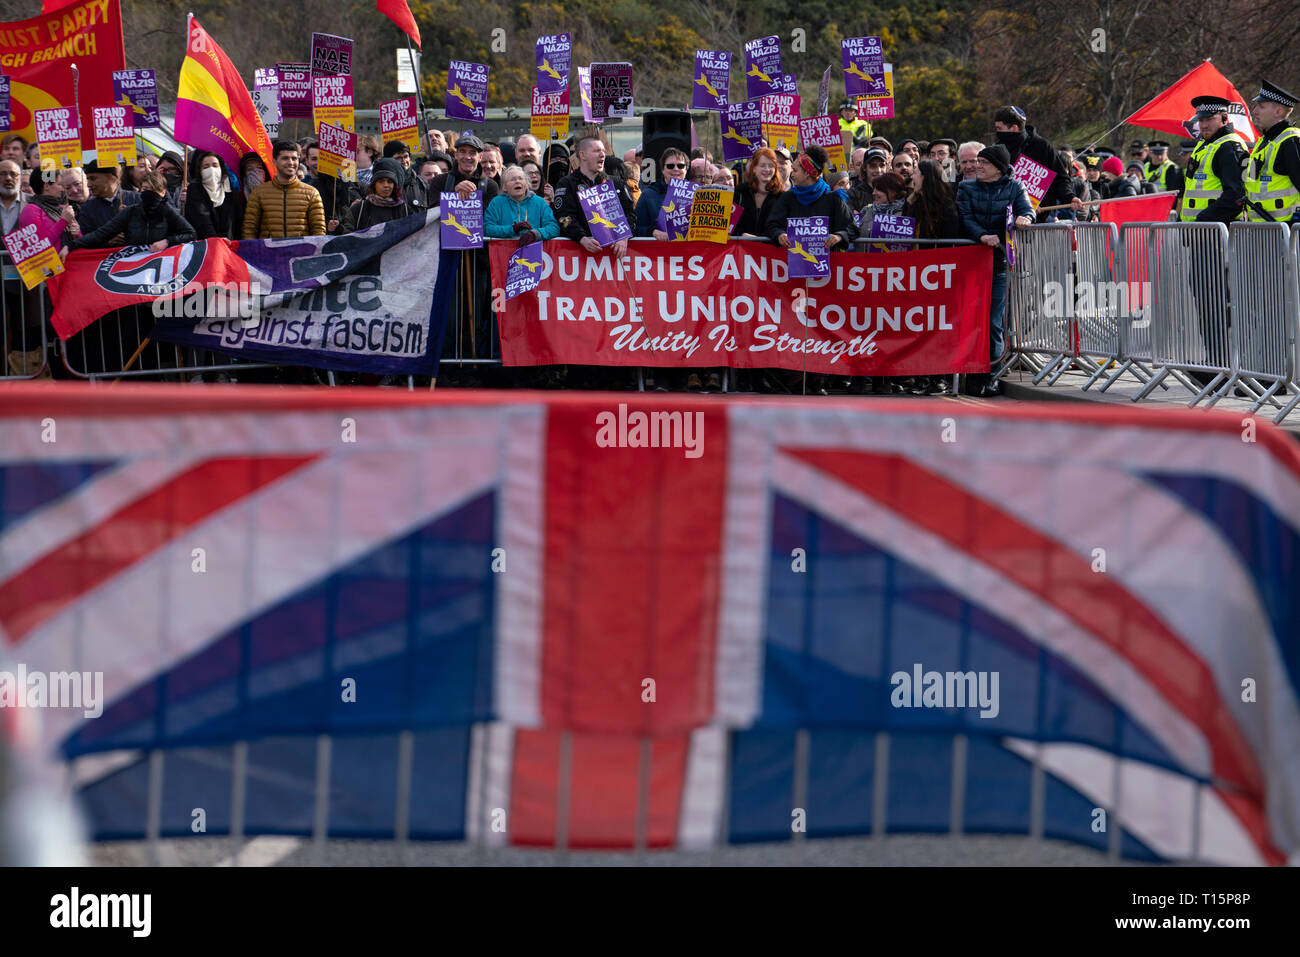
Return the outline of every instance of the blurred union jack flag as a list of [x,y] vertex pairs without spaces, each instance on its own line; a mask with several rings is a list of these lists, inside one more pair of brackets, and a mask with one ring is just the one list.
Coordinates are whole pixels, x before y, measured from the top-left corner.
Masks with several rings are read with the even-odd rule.
[[[763,401],[585,395],[416,396],[385,391],[131,388],[95,392],[15,387],[0,415],[0,618],[6,658],[36,671],[102,670],[107,704],[101,718],[55,709],[42,715],[47,746],[71,760],[97,838],[142,837],[149,750],[165,751],[161,833],[189,835],[192,807],[207,808],[209,835],[229,828],[233,741],[248,742],[245,833],[311,834],[320,735],[330,736],[328,834],[393,837],[398,780],[411,781],[407,837],[581,848],[680,847],[791,839],[792,812],[803,809],[809,837],[902,832],[1044,834],[1139,859],[1281,864],[1300,850],[1300,457],[1283,434],[1264,426],[1250,443],[1233,416],[1061,407],[1005,411],[947,404]],[[598,417],[623,401],[631,409],[702,413],[702,453],[598,445]],[[893,708],[891,676],[914,669],[998,674],[1001,700],[994,716],[961,707]]]

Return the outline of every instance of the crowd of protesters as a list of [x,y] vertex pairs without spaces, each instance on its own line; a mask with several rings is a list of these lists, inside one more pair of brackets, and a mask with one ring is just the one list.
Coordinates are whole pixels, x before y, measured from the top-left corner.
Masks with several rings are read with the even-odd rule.
[[[142,155],[134,166],[100,168],[95,162],[61,172],[50,183],[41,173],[38,147],[13,134],[0,141],[0,217],[5,231],[34,222],[63,254],[73,249],[135,244],[159,248],[196,239],[292,238],[354,232],[435,207],[442,192],[483,196],[486,237],[523,243],[561,237],[598,251],[578,201],[578,191],[608,180],[614,184],[634,236],[667,240],[657,221],[671,179],[734,187],[737,208],[732,234],[789,246],[785,225],[792,216],[826,216],[830,224],[827,248],[845,250],[870,233],[875,216],[897,213],[916,219],[917,240],[970,240],[994,246],[991,353],[995,369],[1002,352],[1002,318],[1006,297],[1005,210],[1010,203],[1022,226],[1035,219],[1024,190],[1009,171],[1022,154],[1056,173],[1037,220],[1096,218],[1096,201],[1182,186],[1181,168],[1168,157],[1168,144],[1134,142],[1128,162],[1102,149],[1077,155],[1069,146],[1054,148],[1015,106],[1002,107],[992,117],[996,143],[904,139],[896,145],[853,118],[850,102],[841,104],[841,127],[852,137],[846,170],[832,169],[826,151],[814,145],[799,153],[762,145],[749,160],[726,166],[705,149],[670,148],[649,158],[638,148],[616,157],[601,131],[592,126],[546,148],[533,136],[486,144],[474,134],[430,129],[416,158],[405,143],[359,136],[354,184],[320,172],[315,139],[274,141],[270,171],[256,153],[244,155],[235,171],[213,153]],[[740,386],[777,391],[941,392],[948,388],[943,377],[864,380],[811,376],[795,385],[787,374],[740,374]],[[472,293],[476,342],[490,342],[486,259],[480,255]],[[711,369],[649,381],[649,387],[718,388],[723,370]],[[551,373],[541,383],[619,385],[607,372],[585,377]],[[974,394],[996,393],[996,377],[970,377]],[[641,182],[643,163],[657,178]],[[613,250],[625,256],[626,240]]]

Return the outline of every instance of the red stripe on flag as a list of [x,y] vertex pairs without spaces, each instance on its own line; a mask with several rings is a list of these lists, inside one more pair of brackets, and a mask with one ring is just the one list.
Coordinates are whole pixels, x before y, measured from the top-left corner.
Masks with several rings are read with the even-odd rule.
[[993,504],[921,466],[898,456],[812,449],[782,449],[784,453],[813,465],[989,566],[1049,604],[1130,662],[1186,719],[1203,733],[1212,754],[1214,776],[1244,791],[1241,800],[1229,801],[1226,788],[1219,792],[1272,864],[1285,859],[1271,844],[1262,808],[1263,780],[1260,767],[1217,690],[1209,666],[1141,601],[1109,576],[1093,574],[1089,561]]
[[[572,734],[566,846],[574,848],[611,849],[635,847],[640,776],[641,744],[637,736]],[[557,805],[562,731],[517,730],[515,734],[509,822],[510,843],[519,846],[555,846],[557,838]],[[646,826],[646,847],[670,847],[675,845],[689,745],[688,733],[651,739]]]
[[198,464],[128,504],[90,530],[56,548],[0,585],[0,621],[14,643],[71,603],[184,532],[229,505],[314,460],[316,456],[254,458],[214,458]]
[[[723,408],[678,400],[657,402],[613,397],[608,404],[551,407],[548,413],[545,522],[546,579],[543,630],[541,708],[547,727],[598,732],[659,733],[691,729],[711,721],[721,562],[721,547],[727,447],[727,420]],[[599,415],[607,413],[617,420],[621,403],[629,414],[670,412],[702,417],[701,457],[687,459],[684,448],[607,448],[596,445]],[[643,679],[655,679],[655,703],[642,702]]]

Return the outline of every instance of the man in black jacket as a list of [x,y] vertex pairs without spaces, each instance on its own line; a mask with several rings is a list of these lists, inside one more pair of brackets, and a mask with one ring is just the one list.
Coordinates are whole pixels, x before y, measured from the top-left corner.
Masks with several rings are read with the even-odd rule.
[[482,189],[484,209],[500,191],[497,184],[483,175],[479,162],[484,145],[478,137],[472,134],[460,136],[455,145],[455,164],[451,170],[432,179],[427,190],[427,202],[430,209],[439,207],[441,193],[454,191],[463,199],[467,199],[472,193]]
[[792,188],[775,197],[775,205],[767,220],[766,233],[773,242],[785,248],[791,248],[786,229],[788,218],[795,217],[826,216],[829,223],[829,234],[826,240],[827,249],[849,250],[858,233],[846,203],[821,178],[828,159],[826,152],[822,147],[814,145],[807,148],[794,162],[791,175]]
[[119,171],[117,166],[99,167],[96,160],[92,160],[83,166],[92,196],[85,201],[77,212],[77,220],[84,234],[89,234],[104,225],[124,208],[140,202],[140,194],[132,190],[124,190],[120,188]]
[[[1006,147],[1013,167],[1019,157],[1023,155],[1053,172],[1055,176],[1041,202],[1042,206],[1069,205],[1074,198],[1070,180],[1070,170],[1049,141],[1037,133],[1034,127],[1027,125],[1027,115],[1016,106],[1004,106],[994,113],[994,126],[997,142]],[[1075,219],[1075,212],[1072,208],[1038,214],[1038,222],[1045,222],[1057,219]]]
[[[606,151],[603,141],[596,136],[584,136],[577,143],[578,168],[560,180],[556,188],[553,206],[562,236],[578,242],[589,252],[597,252],[602,247],[592,238],[590,228],[578,197],[580,191],[608,181],[613,182],[604,170]],[[622,209],[630,226],[635,222],[634,208],[625,184],[621,189],[615,184]],[[626,254],[627,240],[621,240],[612,247],[616,256],[620,258]]]

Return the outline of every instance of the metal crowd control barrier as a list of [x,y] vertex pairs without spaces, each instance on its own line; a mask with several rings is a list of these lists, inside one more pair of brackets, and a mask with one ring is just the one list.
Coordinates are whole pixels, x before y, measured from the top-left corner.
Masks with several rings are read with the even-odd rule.
[[1075,354],[1057,372],[1057,377],[1073,364],[1092,374],[1083,389],[1089,388],[1104,375],[1119,356],[1119,321],[1132,310],[1134,295],[1128,284],[1122,281],[1123,262],[1120,254],[1118,229],[1114,223],[1075,222],[1072,227],[1075,243],[1073,290],[1067,290],[1067,305],[1074,317],[1076,341]]
[[1292,370],[1291,380],[1287,388],[1296,393],[1280,410],[1273,421],[1279,424],[1300,404],[1300,224],[1291,227],[1288,251],[1291,273],[1291,277],[1287,292],[1298,305],[1292,311],[1288,321],[1287,327],[1291,342]]
[[1242,223],[1233,223],[1229,231],[1229,271],[1232,311],[1232,322],[1230,328],[1233,362],[1231,375],[1216,395],[1216,400],[1237,385],[1255,396],[1252,414],[1268,401],[1281,408],[1274,395],[1282,389],[1282,395],[1295,376],[1296,317],[1298,310],[1296,286],[1296,263],[1290,247],[1290,231],[1285,223]]
[[1145,398],[1158,384],[1171,375],[1196,395],[1187,405],[1194,406],[1209,397],[1211,407],[1222,395],[1214,392],[1230,375],[1229,307],[1227,279],[1228,228],[1223,223],[1151,223],[1148,236],[1148,263],[1154,296],[1152,307],[1153,356],[1156,366],[1155,376],[1133,397],[1135,402]]
[[[1119,363],[1114,372],[1099,388],[1098,392],[1104,392],[1128,373],[1145,384],[1154,377],[1154,356],[1151,326],[1152,294],[1153,286],[1148,255],[1151,223],[1128,223],[1119,229],[1120,254],[1119,275],[1128,291],[1128,311],[1118,317],[1117,326]],[[1161,383],[1162,388],[1168,389],[1167,385]]]
[[0,297],[0,345],[4,348],[0,354],[0,380],[34,379],[48,374],[47,297],[43,289],[27,290],[8,254],[0,252],[0,274],[3,278],[3,293]]
[[1064,299],[1049,296],[1049,284],[1055,283],[1063,298],[1069,291],[1073,248],[1071,224],[1054,222],[1018,228],[1014,232],[1015,264],[1009,267],[1007,317],[1004,321],[1004,339],[1011,342],[1011,350],[1034,375],[1033,381],[1037,383],[1066,361],[1076,350],[1073,328],[1068,309],[1062,308],[1059,316],[1048,315],[1052,302],[1064,303]]

